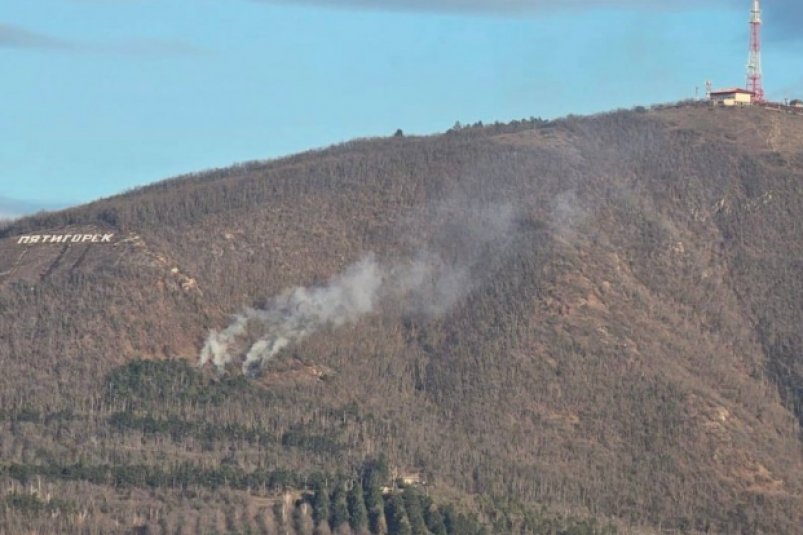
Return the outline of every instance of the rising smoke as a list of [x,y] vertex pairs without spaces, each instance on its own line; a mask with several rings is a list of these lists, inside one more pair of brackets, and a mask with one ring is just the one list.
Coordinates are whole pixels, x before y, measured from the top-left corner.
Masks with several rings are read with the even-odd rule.
[[236,316],[225,330],[211,332],[200,354],[200,365],[211,363],[221,371],[236,359],[246,374],[254,375],[282,350],[325,328],[335,328],[355,323],[365,316],[380,311],[382,303],[402,304],[405,313],[436,316],[446,313],[470,291],[481,277],[476,269],[484,255],[501,254],[512,238],[514,211],[509,205],[496,205],[483,207],[469,206],[461,202],[452,201],[438,206],[417,220],[427,227],[429,243],[449,252],[449,259],[428,249],[420,249],[412,259],[382,262],[371,252],[321,286],[288,289],[271,299],[263,309],[247,309]]

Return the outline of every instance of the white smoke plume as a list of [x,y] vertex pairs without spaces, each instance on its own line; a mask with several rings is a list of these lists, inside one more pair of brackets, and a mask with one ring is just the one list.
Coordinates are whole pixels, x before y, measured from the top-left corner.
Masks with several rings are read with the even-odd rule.
[[[434,230],[430,238],[441,245],[447,241],[459,244],[453,261],[447,262],[440,255],[425,251],[420,252],[411,260],[382,264],[371,252],[323,285],[288,289],[270,300],[264,309],[248,309],[237,315],[225,330],[211,332],[200,354],[200,366],[210,363],[222,371],[235,359],[241,360],[244,374],[254,375],[282,350],[324,328],[334,328],[353,323],[376,311],[380,302],[386,301],[403,306],[405,312],[435,316],[447,312],[473,287],[471,272],[481,257],[491,251],[499,252],[510,236],[513,212],[509,206],[493,206],[468,212],[456,209],[453,202],[446,207],[442,206],[433,211],[430,222]],[[460,234],[449,239],[452,233]]]
[[249,309],[235,318],[231,325],[221,332],[212,331],[201,353],[201,366],[210,361],[219,368],[225,367],[232,359],[232,352],[239,338],[245,335],[250,322],[256,325],[265,333],[248,349],[242,369],[250,373],[285,347],[306,337],[324,326],[337,327],[351,322],[372,311],[383,281],[383,274],[372,254],[346,269],[344,273],[333,278],[324,286],[313,288],[300,287],[286,291],[273,299],[264,310]]
[[[408,310],[428,314],[439,314],[453,306],[466,286],[468,275],[466,271],[449,267],[432,255],[423,255],[413,261],[393,266],[381,266],[373,254],[369,254],[321,286],[309,288],[301,287],[287,290],[272,299],[263,310],[248,309],[235,317],[233,321],[225,330],[211,332],[201,352],[200,362],[202,366],[210,362],[222,370],[238,355],[244,353],[243,372],[252,375],[283,349],[326,327],[337,327],[356,322],[362,317],[373,312],[382,298],[404,299]],[[246,344],[247,351],[243,351],[244,339],[254,330],[259,332],[256,341]]]

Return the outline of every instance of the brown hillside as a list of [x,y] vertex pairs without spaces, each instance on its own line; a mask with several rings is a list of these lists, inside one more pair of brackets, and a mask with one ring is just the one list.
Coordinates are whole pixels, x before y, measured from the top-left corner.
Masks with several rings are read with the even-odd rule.
[[[243,469],[347,472],[383,452],[396,467],[425,472],[435,494],[501,500],[613,520],[623,526],[711,533],[799,533],[803,520],[803,456],[800,427],[803,416],[803,233],[803,117],[759,109],[726,110],[691,106],[465,129],[434,137],[364,140],[298,156],[174,179],[68,211],[25,218],[0,233],[0,402],[5,426],[0,434],[0,459],[22,465],[147,465],[171,470],[181,462]],[[256,378],[239,380],[218,403],[190,396],[184,376],[148,396],[115,391],[108,375],[134,359],[185,359],[195,364],[209,328],[222,329],[243,307],[261,307],[287,287],[320,285],[370,252],[384,265],[403,264],[423,251],[467,271],[452,307],[433,315],[388,298],[354,324],[324,328],[280,353]],[[161,489],[137,497],[92,481],[79,504],[99,526],[128,526],[137,507],[197,518],[198,534],[219,522]],[[227,431],[203,438],[121,427],[110,417],[128,410],[157,419],[174,418],[216,429],[235,424],[262,430],[276,439],[255,442]],[[116,233],[112,244],[19,244],[21,235]],[[250,510],[261,494],[251,487],[234,498],[209,491],[197,500]],[[71,495],[72,484],[47,475],[54,492]],[[203,370],[205,384],[230,384],[209,366]],[[158,518],[142,518],[142,525],[160,526]],[[240,376],[239,366],[231,365],[225,377]]]

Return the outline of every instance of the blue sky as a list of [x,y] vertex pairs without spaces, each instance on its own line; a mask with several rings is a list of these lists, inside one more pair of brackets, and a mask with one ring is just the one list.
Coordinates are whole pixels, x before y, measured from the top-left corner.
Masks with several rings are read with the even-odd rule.
[[[709,78],[718,86],[743,85],[750,0],[564,0],[557,9],[542,0],[324,0],[288,3],[250,0],[25,0],[0,6],[0,199],[21,199],[50,204],[84,202],[178,174],[250,160],[270,158],[359,137],[391,134],[399,127],[408,133],[425,134],[447,130],[454,122],[503,121],[532,116],[551,117],[684,99]],[[769,98],[803,95],[803,39],[799,39],[803,9],[800,0],[775,0],[765,6],[765,72]]]

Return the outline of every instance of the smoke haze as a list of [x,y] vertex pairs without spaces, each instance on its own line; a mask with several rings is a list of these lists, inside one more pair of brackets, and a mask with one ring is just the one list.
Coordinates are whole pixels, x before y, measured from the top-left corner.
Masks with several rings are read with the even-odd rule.
[[374,253],[369,253],[323,285],[288,289],[273,298],[261,309],[247,309],[235,317],[228,327],[221,331],[211,331],[200,355],[200,366],[211,363],[221,371],[234,361],[241,363],[244,374],[254,375],[282,350],[325,328],[336,328],[357,322],[365,316],[380,311],[382,302],[404,307],[402,313],[435,316],[445,314],[473,289],[483,275],[476,270],[485,254],[502,254],[513,236],[514,211],[510,205],[471,206],[459,201],[451,201],[422,214],[418,221],[429,245],[440,245],[448,255],[448,259],[427,249],[420,249],[412,259],[381,262]]

